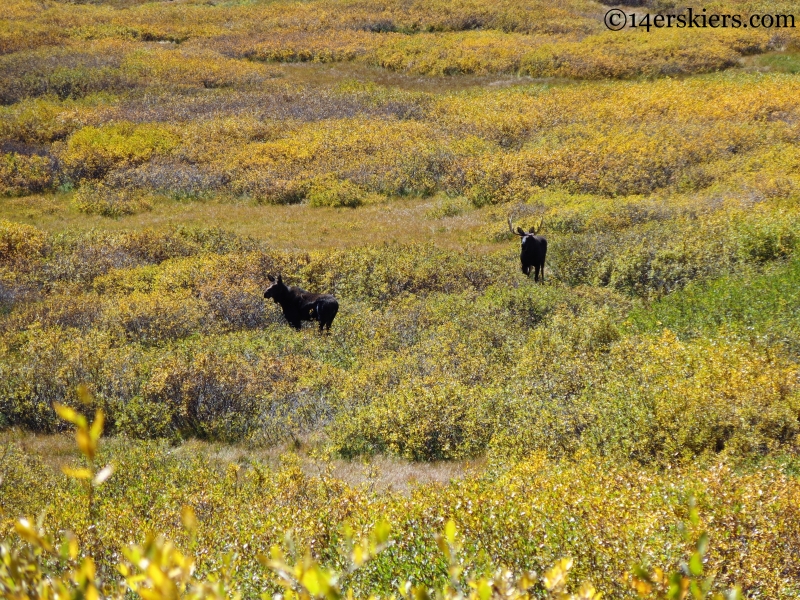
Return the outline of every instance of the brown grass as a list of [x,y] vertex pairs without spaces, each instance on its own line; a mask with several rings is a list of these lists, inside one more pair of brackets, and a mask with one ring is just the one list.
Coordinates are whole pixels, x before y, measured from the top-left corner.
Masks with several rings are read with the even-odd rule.
[[[310,476],[328,476],[342,481],[352,487],[363,488],[376,493],[397,492],[407,494],[417,485],[442,484],[481,472],[485,459],[446,461],[414,462],[391,456],[376,456],[367,461],[331,460],[322,460],[308,454],[301,449],[298,453],[304,472]],[[282,454],[292,450],[287,444],[268,448],[248,448],[238,445],[231,445],[191,440],[173,448],[176,454],[202,455],[223,472],[231,464],[246,466],[255,462],[277,470],[280,466]],[[7,445],[16,444],[29,456],[37,457],[57,472],[64,466],[73,464],[80,454],[75,445],[74,437],[71,433],[43,435],[15,430],[0,431],[0,457]],[[109,438],[106,443],[115,444],[115,439]]]
[[372,244],[399,242],[408,243],[433,241],[441,247],[459,248],[474,240],[474,232],[486,221],[486,210],[469,210],[462,215],[435,219],[425,214],[441,199],[400,199],[353,209],[343,208],[311,207],[305,204],[293,205],[256,205],[244,202],[222,203],[216,201],[179,203],[168,201],[156,203],[151,211],[112,219],[82,213],[72,207],[69,193],[53,197],[37,195],[4,200],[0,205],[0,218],[30,224],[50,232],[57,232],[69,229],[83,231],[94,229],[113,230],[160,229],[175,225],[207,227],[212,225],[265,242],[278,249],[301,250],[340,248],[364,245],[367,239]]
[[6,447],[12,444],[18,445],[26,455],[37,456],[46,464],[50,466],[56,471],[60,471],[61,467],[74,461],[81,454],[76,446],[74,436],[70,434],[40,434],[25,432],[15,429],[0,431],[0,458],[4,455]]

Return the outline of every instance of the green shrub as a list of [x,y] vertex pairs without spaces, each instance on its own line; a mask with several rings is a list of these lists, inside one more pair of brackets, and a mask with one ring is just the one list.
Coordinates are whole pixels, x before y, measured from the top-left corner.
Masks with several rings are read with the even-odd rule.
[[712,337],[720,335],[736,337],[769,346],[782,346],[797,356],[800,351],[800,318],[796,309],[800,302],[800,262],[795,256],[788,263],[775,265],[765,273],[760,273],[751,268],[744,268],[742,273],[735,273],[716,280],[694,282],[682,290],[657,301],[647,308],[634,311],[631,315],[632,323],[641,330],[652,332],[665,327],[682,337]]
[[322,177],[311,182],[307,196],[310,205],[317,207],[327,206],[332,207],[349,207],[354,208],[363,204],[364,193],[358,186],[347,180],[342,180],[331,177]]

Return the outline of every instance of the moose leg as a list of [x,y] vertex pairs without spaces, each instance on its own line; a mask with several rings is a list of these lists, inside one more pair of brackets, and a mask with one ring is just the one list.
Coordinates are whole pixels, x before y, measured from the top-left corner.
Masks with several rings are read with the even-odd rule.
[[329,332],[333,320],[338,311],[338,304],[335,300],[330,302],[320,303],[318,307],[318,312],[321,329],[324,325]]
[[328,330],[330,330],[330,327],[334,318],[338,312],[339,307],[338,302],[334,302],[333,306],[332,307],[330,318],[328,321]]
[[538,282],[539,278],[540,265],[538,264],[537,264],[533,267],[535,268],[534,279],[535,282]]

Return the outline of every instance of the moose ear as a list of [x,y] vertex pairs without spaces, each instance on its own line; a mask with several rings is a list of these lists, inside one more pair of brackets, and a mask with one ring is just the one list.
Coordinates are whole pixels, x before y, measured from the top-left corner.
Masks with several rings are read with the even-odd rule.
[[271,282],[275,282],[275,277],[273,275],[269,274],[267,276],[269,281]]
[[525,231],[520,227],[517,227],[517,233],[520,235],[527,235]]
[[282,284],[282,278],[281,274],[279,274],[277,280],[278,283],[281,284]]

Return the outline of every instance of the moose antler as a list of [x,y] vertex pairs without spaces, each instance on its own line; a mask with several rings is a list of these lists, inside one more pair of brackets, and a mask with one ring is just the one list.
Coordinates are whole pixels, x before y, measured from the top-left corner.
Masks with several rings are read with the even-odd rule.
[[522,228],[518,227],[517,226],[516,231],[513,227],[512,219],[510,215],[509,215],[508,219],[508,223],[510,231],[514,234],[517,235],[522,236],[526,235]]

